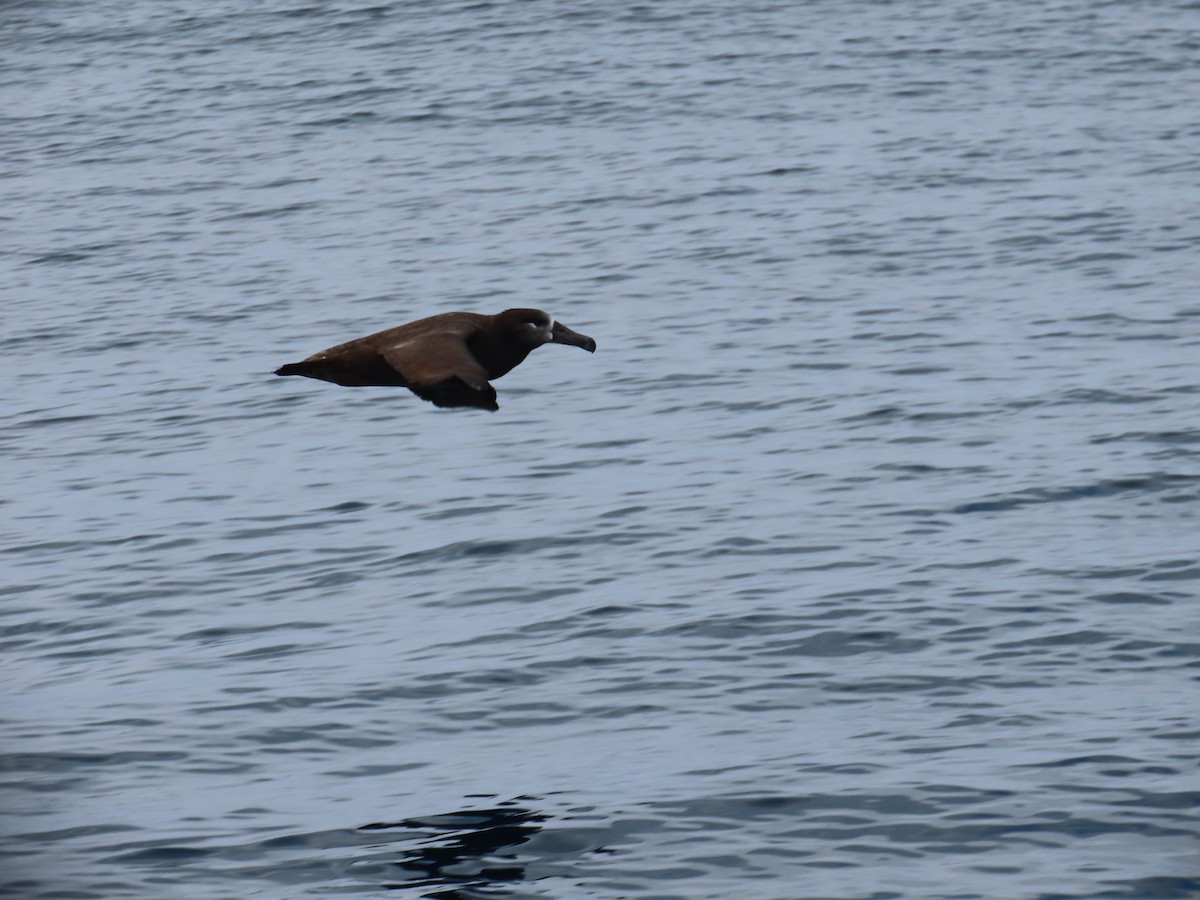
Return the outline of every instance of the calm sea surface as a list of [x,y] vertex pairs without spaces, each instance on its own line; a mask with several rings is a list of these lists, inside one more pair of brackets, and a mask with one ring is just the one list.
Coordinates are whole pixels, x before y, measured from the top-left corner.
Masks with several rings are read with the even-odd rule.
[[[0,407],[3,698],[0,702],[1,895],[22,900],[121,900],[336,897],[768,900],[807,898],[1168,898],[1200,896],[1200,5],[1193,2],[785,2],[184,2],[32,0],[0,4],[0,336],[6,372]],[[320,348],[425,314],[537,305],[598,341],[597,354],[547,346],[498,383],[501,411],[440,411],[400,389],[348,389],[269,373]]]

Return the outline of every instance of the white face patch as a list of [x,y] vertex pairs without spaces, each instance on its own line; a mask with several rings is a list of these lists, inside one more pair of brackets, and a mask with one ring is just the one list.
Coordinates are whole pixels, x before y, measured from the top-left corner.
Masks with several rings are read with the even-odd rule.
[[524,323],[528,329],[532,330],[536,336],[535,340],[541,343],[549,343],[554,340],[554,318],[551,314],[547,312],[545,322],[528,322]]
[[548,342],[552,340],[555,319],[547,313],[547,324],[541,324],[534,322],[525,323],[530,327],[537,330],[542,337],[544,342]]

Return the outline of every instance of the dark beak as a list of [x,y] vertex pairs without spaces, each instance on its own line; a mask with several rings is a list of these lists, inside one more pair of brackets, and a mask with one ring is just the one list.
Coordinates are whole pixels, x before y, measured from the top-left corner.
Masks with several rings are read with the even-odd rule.
[[552,330],[551,342],[581,347],[589,352],[594,352],[596,348],[596,343],[592,338],[574,331],[555,320]]

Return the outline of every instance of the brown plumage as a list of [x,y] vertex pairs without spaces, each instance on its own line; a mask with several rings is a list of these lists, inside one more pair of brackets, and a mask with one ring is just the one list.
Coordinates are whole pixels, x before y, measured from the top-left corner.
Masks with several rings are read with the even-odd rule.
[[595,341],[556,322],[551,315],[536,309],[510,309],[495,315],[455,312],[436,315],[343,343],[319,352],[298,363],[283,365],[274,374],[307,376],[345,386],[400,386],[441,407],[472,407],[497,410],[496,393],[489,380],[501,377],[523,361],[531,351],[546,343],[569,344],[594,353]]

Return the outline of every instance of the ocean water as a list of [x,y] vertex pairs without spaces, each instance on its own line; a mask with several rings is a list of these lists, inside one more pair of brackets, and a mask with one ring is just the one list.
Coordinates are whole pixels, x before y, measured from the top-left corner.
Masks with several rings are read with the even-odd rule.
[[[1200,618],[1200,298],[1199,5],[1186,2],[552,2],[26,2],[0,5],[0,337],[8,374],[0,403],[2,643],[0,896],[26,899],[371,897],[660,900],[845,898],[1164,898],[1200,896]],[[547,346],[497,383],[501,411],[441,411],[398,389],[348,389],[269,373],[325,346],[438,311],[538,306],[598,341],[597,353]]]

